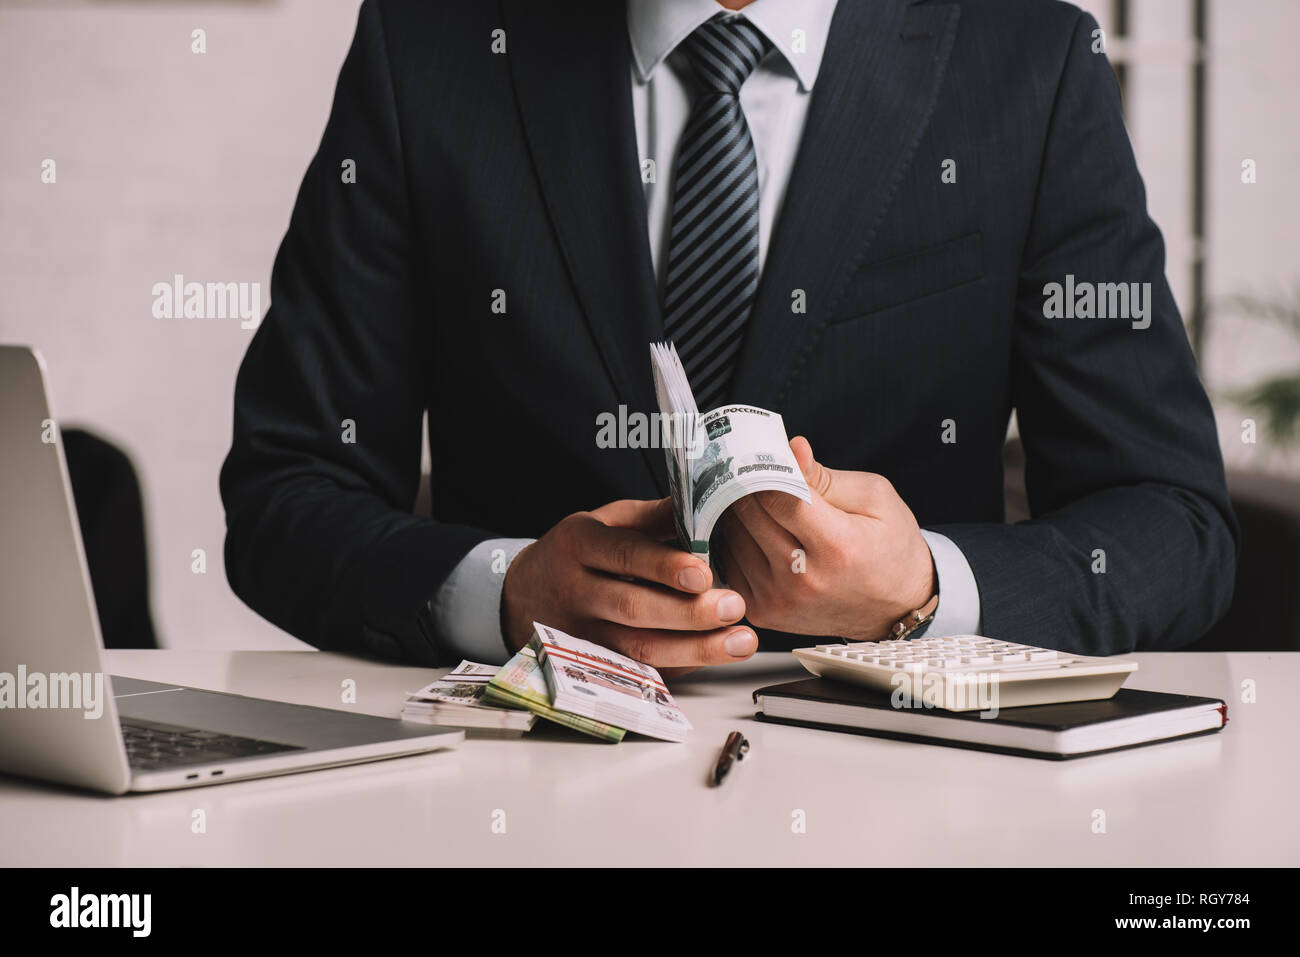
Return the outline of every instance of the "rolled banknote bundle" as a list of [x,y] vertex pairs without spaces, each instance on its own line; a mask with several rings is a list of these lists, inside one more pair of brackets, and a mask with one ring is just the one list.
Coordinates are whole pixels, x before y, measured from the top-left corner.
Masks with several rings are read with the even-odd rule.
[[755,406],[742,404],[724,406],[704,413],[698,411],[691,387],[674,346],[670,343],[652,343],[650,347],[657,401],[659,406],[676,530],[681,546],[708,559],[709,541],[714,527],[726,509],[744,496],[766,490],[786,492],[808,503],[812,497],[792,452],[781,415]]

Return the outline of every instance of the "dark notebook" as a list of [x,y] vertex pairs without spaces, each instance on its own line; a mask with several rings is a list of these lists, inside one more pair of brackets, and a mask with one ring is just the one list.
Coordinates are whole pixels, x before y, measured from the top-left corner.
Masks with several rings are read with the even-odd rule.
[[754,694],[758,720],[896,739],[1057,760],[1061,760],[1216,732],[1227,723],[1227,705],[1220,699],[1122,688],[1109,699],[1001,709],[994,718],[983,718],[977,711],[953,712],[935,708],[894,708],[890,695],[858,686],[815,677],[758,689]]

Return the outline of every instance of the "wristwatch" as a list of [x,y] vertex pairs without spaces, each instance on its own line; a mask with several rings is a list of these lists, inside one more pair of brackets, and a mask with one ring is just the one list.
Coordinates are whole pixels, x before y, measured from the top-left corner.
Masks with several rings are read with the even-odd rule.
[[886,637],[887,640],[904,640],[924,625],[933,620],[939,603],[939,596],[936,592],[925,604],[909,613],[891,626]]

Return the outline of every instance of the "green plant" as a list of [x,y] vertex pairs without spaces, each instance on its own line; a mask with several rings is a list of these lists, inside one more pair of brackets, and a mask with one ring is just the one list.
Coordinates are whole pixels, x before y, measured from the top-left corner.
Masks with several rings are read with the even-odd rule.
[[[1289,444],[1300,437],[1300,369],[1290,372],[1271,376],[1247,388],[1228,393],[1228,397],[1257,415],[1263,421],[1265,432],[1277,444]],[[1248,295],[1231,296],[1223,302],[1223,308],[1239,314],[1280,324],[1289,329],[1300,339],[1300,287],[1296,288],[1292,298],[1269,299]]]

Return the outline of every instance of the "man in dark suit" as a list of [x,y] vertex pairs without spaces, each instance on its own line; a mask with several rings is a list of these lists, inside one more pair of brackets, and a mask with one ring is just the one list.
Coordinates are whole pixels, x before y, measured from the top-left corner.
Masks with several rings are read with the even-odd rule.
[[[1099,29],[1077,8],[1044,0],[789,0],[587,0],[559,4],[366,0],[320,149],[308,170],[272,276],[272,304],[237,378],[234,441],[220,480],[228,518],[226,568],[234,591],[273,623],[318,646],[437,664],[459,656],[499,661],[526,641],[534,618],[670,669],[725,662],[827,636],[869,640],[920,622],[933,633],[974,632],[1090,654],[1179,647],[1201,635],[1229,604],[1237,544],[1213,419],[1164,275],[1163,240],[1148,214]],[[597,442],[599,417],[653,410],[647,343],[675,340],[704,408],[741,401],[782,412],[813,502],[767,492],[737,505],[722,523],[724,588],[698,558],[669,546],[663,452]],[[1025,447],[1032,522],[1004,525],[1001,451],[1013,409]],[[432,457],[432,519],[413,515],[425,409]]]

